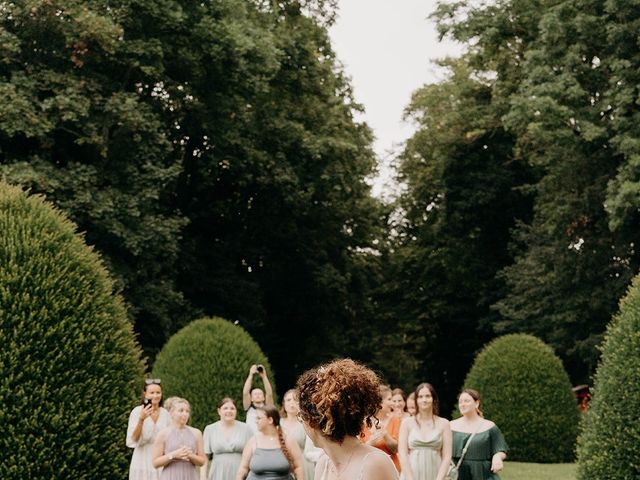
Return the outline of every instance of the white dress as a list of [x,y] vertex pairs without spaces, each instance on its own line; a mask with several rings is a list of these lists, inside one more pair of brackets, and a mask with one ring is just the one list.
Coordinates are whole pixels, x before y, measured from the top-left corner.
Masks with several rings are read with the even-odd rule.
[[136,406],[130,414],[126,438],[126,445],[130,448],[134,448],[129,471],[129,480],[157,480],[159,477],[160,470],[156,470],[152,465],[152,456],[153,446],[157,433],[161,430],[171,425],[171,417],[167,410],[161,407],[159,415],[155,423],[150,416],[145,419],[142,426],[142,432],[137,442],[133,440],[132,435],[138,423],[142,406]]

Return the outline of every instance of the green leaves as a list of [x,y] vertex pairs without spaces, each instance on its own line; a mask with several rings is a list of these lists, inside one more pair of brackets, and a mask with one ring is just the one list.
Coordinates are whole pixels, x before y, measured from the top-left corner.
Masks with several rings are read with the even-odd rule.
[[41,479],[63,475],[75,478],[105,478],[126,476],[129,455],[121,440],[131,402],[135,402],[143,365],[121,299],[113,294],[113,285],[100,259],[75,232],[75,226],[60,213],[36,196],[29,197],[19,189],[0,182],[0,228],[3,233],[0,239],[0,341],[5,346],[0,353],[0,367],[3,373],[0,396],[3,407],[0,420],[7,435],[0,443],[0,477],[10,479],[30,478]]
[[497,338],[484,348],[478,355],[464,382],[464,388],[478,389],[482,396],[481,408],[487,418],[495,422],[503,433],[509,445],[509,458],[516,461],[551,463],[570,462],[574,459],[574,448],[578,423],[578,411],[568,376],[560,360],[550,347],[531,335],[515,334]]

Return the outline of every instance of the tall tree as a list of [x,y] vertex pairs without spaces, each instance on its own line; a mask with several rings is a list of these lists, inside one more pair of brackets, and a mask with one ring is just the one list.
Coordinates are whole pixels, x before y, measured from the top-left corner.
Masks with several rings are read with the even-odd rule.
[[180,172],[159,103],[163,100],[140,94],[146,86],[160,93],[162,82],[157,42],[148,38],[135,38],[126,22],[138,15],[137,2],[120,2],[64,0],[60,2],[2,1],[0,9],[0,158],[3,178],[44,194],[66,212],[86,235],[87,241],[101,251],[125,296],[139,333],[151,322],[148,332],[166,332],[181,315],[184,305],[182,295],[176,290],[174,280],[180,232],[185,220],[171,206],[171,187]]
[[409,327],[422,338],[423,346],[418,353],[420,377],[437,384],[447,407],[451,405],[477,350],[492,336],[492,326],[498,316],[490,307],[503,293],[503,284],[495,274],[511,261],[507,246],[515,219],[527,220],[531,200],[517,188],[529,182],[531,175],[527,166],[513,157],[514,138],[502,128],[498,109],[493,103],[492,84],[475,78],[465,59],[444,64],[452,73],[444,83],[426,86],[415,93],[406,113],[418,123],[418,130],[408,142],[401,156],[401,177],[407,189],[400,199],[400,208],[404,213],[403,222],[397,228],[400,233],[400,242],[393,256],[394,273],[388,294],[397,307],[390,307],[405,319],[410,318]]

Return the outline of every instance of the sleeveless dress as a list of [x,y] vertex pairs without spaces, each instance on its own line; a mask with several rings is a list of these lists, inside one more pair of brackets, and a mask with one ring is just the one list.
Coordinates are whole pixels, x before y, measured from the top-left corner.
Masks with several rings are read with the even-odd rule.
[[420,430],[414,427],[408,434],[409,461],[414,480],[435,480],[441,464],[441,457],[440,453],[443,443],[442,431],[439,430],[431,432],[429,436],[424,440],[420,438]]
[[[198,480],[195,466],[189,460],[174,459],[163,468],[159,478],[162,480]],[[185,445],[193,451],[197,451],[197,444],[196,437],[188,427],[179,429],[175,427],[171,430],[165,441],[163,454],[167,454]]]
[[[324,454],[318,462],[319,476],[315,476],[316,480],[328,480],[331,467],[329,458]],[[364,470],[368,459],[370,455],[380,455],[385,457],[389,462],[393,463],[388,455],[381,451],[374,451],[366,454],[362,460],[358,476],[353,480],[364,480]],[[385,480],[397,480],[398,476],[397,471],[394,476]]]
[[255,448],[250,463],[250,472],[245,480],[292,480],[291,467],[281,448]]
[[[500,480],[499,476],[491,472],[491,462],[492,458],[495,453],[508,451],[508,446],[501,432],[497,426],[493,425],[490,429],[476,433],[470,443],[459,470],[459,480]],[[462,453],[463,448],[471,434],[457,431],[452,431],[452,458],[456,464]]]
[[228,441],[225,437],[222,430],[222,424],[218,421],[206,427],[203,434],[204,440],[204,450],[207,455],[212,454],[213,456],[208,476],[209,480],[233,480],[240,465],[244,447],[253,434],[249,426],[242,422],[236,421],[231,435]]
[[171,425],[171,418],[167,410],[161,407],[159,413],[158,418],[155,423],[151,417],[144,418],[141,434],[137,441],[133,441],[133,433],[138,423],[143,406],[137,406],[131,412],[129,417],[126,440],[127,447],[134,449],[130,464],[129,475],[129,480],[158,480],[160,470],[155,469],[152,464],[153,445],[158,432]]

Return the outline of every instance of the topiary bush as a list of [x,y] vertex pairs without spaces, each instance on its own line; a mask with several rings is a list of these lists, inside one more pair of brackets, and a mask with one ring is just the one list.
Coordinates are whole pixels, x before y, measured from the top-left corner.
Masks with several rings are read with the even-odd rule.
[[503,433],[509,445],[509,460],[548,463],[573,461],[579,418],[576,402],[568,376],[561,362],[550,347],[534,336],[523,334],[512,334],[495,339],[480,352],[465,380],[464,387],[478,390],[482,396],[481,407],[485,417],[495,422]]
[[0,479],[89,479],[126,478],[130,455],[125,443],[128,414],[139,390],[144,367],[121,299],[113,294],[113,285],[98,255],[87,246],[70,221],[40,197],[27,195],[19,189],[0,182],[0,346],[0,426]]
[[[166,395],[176,395],[186,398],[191,404],[192,413],[191,424],[201,430],[208,424],[218,419],[216,408],[218,401],[227,396],[236,400],[239,420],[245,417],[242,405],[242,389],[251,364],[264,364],[275,395],[275,385],[272,371],[266,357],[258,345],[243,328],[221,318],[204,318],[192,322],[172,336],[162,349],[156,358],[153,369],[153,376],[161,379]],[[255,384],[262,388],[262,383]]]
[[638,455],[638,445],[640,445],[640,276],[637,276],[620,304],[620,310],[608,327],[601,349],[602,355],[595,374],[593,396],[590,407],[583,416],[577,450],[578,456],[578,479],[593,479],[622,480],[640,478],[640,459]]

